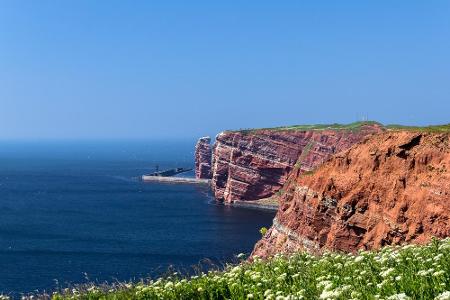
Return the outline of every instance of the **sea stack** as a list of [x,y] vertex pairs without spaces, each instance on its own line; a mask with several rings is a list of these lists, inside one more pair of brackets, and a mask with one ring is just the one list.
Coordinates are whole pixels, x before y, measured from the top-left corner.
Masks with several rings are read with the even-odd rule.
[[197,179],[211,179],[212,176],[211,171],[211,160],[212,158],[211,139],[208,135],[199,139],[196,145],[195,150],[195,175]]

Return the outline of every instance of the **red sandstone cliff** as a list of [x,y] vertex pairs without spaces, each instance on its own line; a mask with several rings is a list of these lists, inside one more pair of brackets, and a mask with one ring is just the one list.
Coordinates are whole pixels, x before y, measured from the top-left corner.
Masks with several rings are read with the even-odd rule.
[[211,168],[212,150],[211,145],[211,141],[210,137],[203,137],[198,140],[195,149],[195,175],[197,179],[209,179],[212,177]]
[[450,133],[426,133],[406,131],[389,131],[374,136],[331,158],[311,174],[303,174],[298,170],[293,171],[284,189],[285,193],[280,197],[280,206],[274,224],[263,238],[255,247],[253,254],[261,256],[269,256],[279,252],[290,252],[303,249],[317,253],[322,249],[349,251],[377,248],[387,244],[398,244],[406,242],[423,243],[429,240],[433,236],[441,238],[450,236]]
[[266,129],[246,131],[229,131],[220,133],[217,137],[213,152],[212,179],[212,188],[217,200],[230,203],[236,200],[255,200],[270,197],[282,187],[291,171],[296,163],[300,172],[309,171],[326,160],[329,156],[348,148],[368,135],[383,131],[383,127],[377,124],[363,124],[355,129],[329,129],[325,128],[305,130],[291,129]]

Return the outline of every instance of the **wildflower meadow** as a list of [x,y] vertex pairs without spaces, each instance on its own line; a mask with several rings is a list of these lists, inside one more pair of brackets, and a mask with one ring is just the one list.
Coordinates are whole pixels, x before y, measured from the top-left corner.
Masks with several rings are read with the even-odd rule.
[[194,276],[184,277],[176,273],[163,278],[135,283],[123,283],[107,287],[102,287],[94,285],[71,289],[66,289],[48,296],[56,300],[71,299],[268,299],[280,300],[285,299],[382,299],[390,300],[423,299],[450,300],[450,238],[443,240],[434,240],[426,245],[388,246],[379,251],[361,251],[356,254],[350,254],[327,252],[318,257],[303,252],[288,256],[278,255],[265,261],[257,257],[251,262],[246,260],[244,255],[237,255],[242,263],[226,266],[224,270],[198,274]]

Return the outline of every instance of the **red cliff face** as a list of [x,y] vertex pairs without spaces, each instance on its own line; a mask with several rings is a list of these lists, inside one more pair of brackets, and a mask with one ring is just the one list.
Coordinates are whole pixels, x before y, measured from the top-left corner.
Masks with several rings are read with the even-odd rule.
[[349,251],[360,249],[375,249],[387,244],[416,243],[425,243],[433,236],[441,238],[450,236],[450,133],[426,133],[406,131],[388,131],[371,137],[347,150],[334,156],[310,174],[302,174],[299,170],[293,171],[284,189],[285,193],[280,197],[280,205],[274,224],[260,242],[255,246],[254,253],[260,256],[270,256],[278,252],[290,252],[300,250],[318,252],[322,249]]
[[211,141],[210,137],[203,137],[198,140],[195,149],[195,174],[197,179],[211,179],[211,162],[212,156]]
[[367,124],[353,130],[341,129],[294,130],[280,129],[267,129],[247,131],[223,132],[217,136],[213,152],[212,181],[212,187],[217,200],[230,203],[236,200],[255,200],[270,197],[282,187],[295,164],[301,172],[309,171],[327,159],[331,155],[348,148],[368,135],[383,131],[382,126],[375,124]]

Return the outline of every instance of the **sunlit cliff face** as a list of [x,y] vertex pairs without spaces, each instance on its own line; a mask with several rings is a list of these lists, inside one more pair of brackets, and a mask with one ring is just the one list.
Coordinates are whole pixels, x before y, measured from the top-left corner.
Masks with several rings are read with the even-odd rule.
[[425,243],[433,237],[445,238],[450,235],[450,134],[407,131],[388,131],[373,136],[343,152],[337,154],[309,174],[293,171],[280,198],[280,206],[273,226],[255,247],[254,254],[269,256],[279,252],[289,252],[305,249],[312,252],[319,252],[323,249],[346,251],[355,251],[359,249],[371,249],[390,244],[415,243]]

